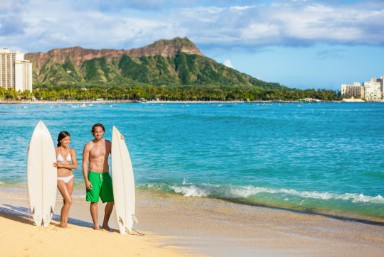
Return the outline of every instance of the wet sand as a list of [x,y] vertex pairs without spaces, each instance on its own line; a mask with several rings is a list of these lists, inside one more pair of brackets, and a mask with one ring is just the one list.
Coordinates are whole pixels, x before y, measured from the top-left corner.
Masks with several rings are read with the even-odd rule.
[[[104,256],[123,256],[231,256],[336,256],[383,256],[384,248],[384,221],[370,221],[356,218],[342,219],[335,215],[312,214],[266,207],[250,206],[212,199],[188,197],[144,191],[137,191],[136,215],[140,222],[134,226],[134,235],[119,235],[114,212],[110,224],[115,232],[93,231],[89,209],[89,204],[85,202],[82,190],[75,192],[70,214],[69,227],[65,229],[57,228],[59,216],[54,214],[54,220],[48,228],[35,227],[29,214],[26,188],[18,188],[0,187],[0,247],[7,250],[1,256],[50,256],[59,252],[58,256],[78,256],[83,255]],[[61,197],[58,195],[55,213],[59,215],[61,206]],[[103,204],[99,202],[99,211],[103,215]],[[66,251],[61,250],[67,244]],[[88,246],[97,245],[93,249]],[[42,254],[42,248],[46,253]]]

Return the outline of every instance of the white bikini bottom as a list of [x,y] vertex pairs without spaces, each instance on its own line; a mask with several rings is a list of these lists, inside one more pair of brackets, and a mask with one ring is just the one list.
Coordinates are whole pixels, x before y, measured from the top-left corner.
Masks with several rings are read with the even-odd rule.
[[75,176],[73,175],[69,175],[71,176],[63,177],[57,177],[57,180],[60,180],[67,184],[68,182],[69,184],[70,180]]

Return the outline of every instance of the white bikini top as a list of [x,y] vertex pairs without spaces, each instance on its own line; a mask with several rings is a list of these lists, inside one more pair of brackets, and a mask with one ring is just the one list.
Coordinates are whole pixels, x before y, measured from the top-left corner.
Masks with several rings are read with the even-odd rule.
[[[57,160],[59,162],[63,162],[64,160],[60,153],[58,153]],[[71,154],[69,152],[66,157],[66,161],[71,162],[72,162]]]

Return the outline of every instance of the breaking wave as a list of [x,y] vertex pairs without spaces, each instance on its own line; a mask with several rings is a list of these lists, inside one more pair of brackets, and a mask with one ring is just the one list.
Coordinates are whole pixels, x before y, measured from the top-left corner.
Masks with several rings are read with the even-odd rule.
[[162,192],[173,193],[187,197],[191,197],[212,198],[219,199],[251,205],[259,205],[281,207],[291,209],[331,211],[342,211],[352,213],[362,214],[370,216],[384,218],[384,197],[380,195],[372,196],[355,193],[343,193],[308,191],[301,191],[293,189],[289,189],[283,188],[279,189],[263,187],[249,186],[224,185],[202,184],[198,184],[188,183],[185,179],[182,183],[178,184],[154,183],[150,183],[139,186],[141,188]]
[[263,187],[247,186],[218,185],[206,184],[202,184],[196,185],[185,181],[178,185],[158,184],[145,184],[144,187],[150,189],[176,193],[188,197],[210,197],[227,199],[252,198],[258,195],[278,195],[286,199],[291,197],[295,198],[325,200],[338,200],[349,201],[355,203],[367,203],[384,204],[384,197],[380,195],[374,196],[368,196],[363,194],[351,193],[346,193],[342,194],[325,192],[307,191],[300,191],[293,189],[276,189]]

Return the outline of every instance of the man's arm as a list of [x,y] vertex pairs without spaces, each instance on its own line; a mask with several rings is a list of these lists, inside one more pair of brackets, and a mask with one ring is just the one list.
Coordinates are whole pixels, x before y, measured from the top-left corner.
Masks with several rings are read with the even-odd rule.
[[89,166],[89,160],[90,148],[89,143],[85,145],[83,151],[83,155],[82,166],[83,174],[85,185],[88,190],[91,190],[92,188],[92,186],[88,178]]
[[107,140],[106,141],[106,146],[108,154],[111,154],[112,146],[112,145],[111,141]]

